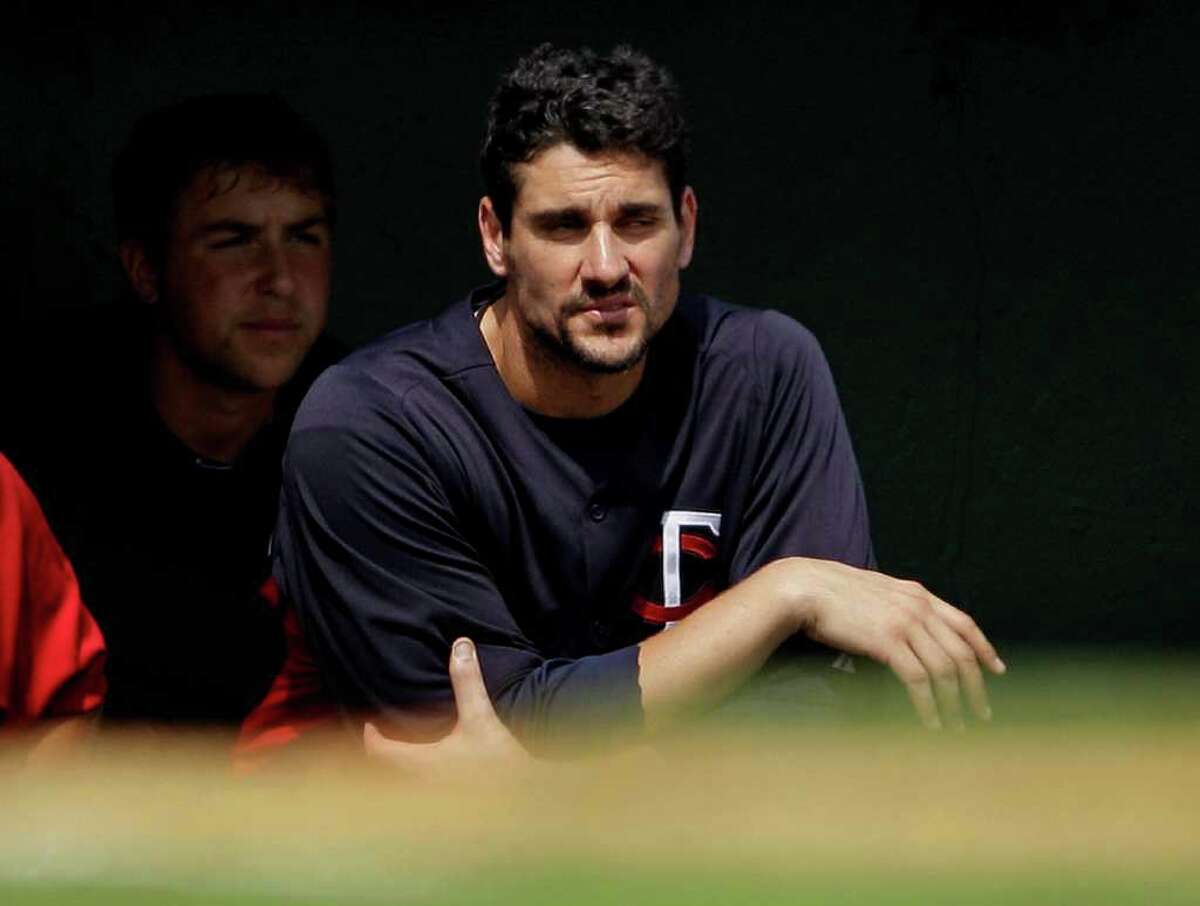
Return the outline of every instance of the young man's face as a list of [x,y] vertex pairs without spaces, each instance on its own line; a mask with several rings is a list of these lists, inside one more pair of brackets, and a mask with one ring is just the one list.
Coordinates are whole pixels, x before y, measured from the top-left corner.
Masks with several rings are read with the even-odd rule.
[[161,271],[157,276],[157,300],[170,344],[180,360],[202,380],[230,389],[254,392],[278,388],[291,378],[325,324],[332,265],[331,231],[324,199],[276,179],[253,166],[235,170],[201,171],[181,194],[167,236]]
[[506,298],[523,328],[522,334],[568,363],[590,372],[621,372],[642,361],[648,342],[672,313],[679,291],[679,271],[691,261],[697,204],[690,188],[685,190],[678,216],[674,212],[663,164],[642,155],[624,152],[585,153],[565,142],[542,151],[529,162],[515,166],[516,193],[510,229],[503,235],[486,199],[480,214],[485,250],[491,270],[507,279]]

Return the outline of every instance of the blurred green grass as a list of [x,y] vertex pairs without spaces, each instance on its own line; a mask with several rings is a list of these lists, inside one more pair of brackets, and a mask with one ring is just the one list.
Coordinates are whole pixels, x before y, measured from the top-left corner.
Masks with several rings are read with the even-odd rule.
[[1052,904],[1200,903],[1197,834],[1200,818],[1200,658],[1163,652],[1004,651],[1010,674],[989,683],[996,720],[961,734],[924,732],[915,724],[902,689],[886,672],[864,664],[849,681],[848,708],[823,717],[786,708],[786,681],[754,709],[721,711],[646,751],[513,777],[478,776],[453,785],[420,786],[355,761],[333,760],[241,781],[230,779],[221,752],[205,746],[169,749],[153,738],[103,752],[57,772],[0,774],[7,819],[0,823],[0,904],[214,904],[336,903],[489,904],[713,903]]
[[384,888],[372,894],[317,897],[281,896],[97,886],[44,888],[0,885],[0,901],[13,906],[275,906],[286,903],[406,903],[418,906],[524,906],[528,904],[573,904],[577,906],[608,906],[612,904],[656,904],[660,906],[714,906],[721,904],[754,904],[760,906],[817,906],[873,904],[877,906],[928,906],[947,903],[962,906],[1012,906],[1016,904],[1053,904],[1057,906],[1129,906],[1140,902],[1161,906],[1193,906],[1200,895],[1200,886],[1193,880],[1158,875],[1065,877],[1038,873],[1026,876],[949,873],[937,876],[881,872],[871,876],[842,877],[829,874],[811,874],[804,877],[769,878],[731,871],[696,870],[694,866],[650,872],[631,872],[617,865],[606,871],[595,865],[540,865],[516,873],[509,867],[482,877],[466,878],[442,891],[415,895],[388,893]]

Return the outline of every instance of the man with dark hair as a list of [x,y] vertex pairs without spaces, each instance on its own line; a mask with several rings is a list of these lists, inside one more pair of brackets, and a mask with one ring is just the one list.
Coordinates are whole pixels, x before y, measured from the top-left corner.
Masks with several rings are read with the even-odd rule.
[[115,224],[119,241],[141,244],[155,262],[161,262],[167,251],[177,205],[198,174],[209,171],[231,177],[246,169],[321,200],[323,215],[332,227],[335,216],[336,197],[331,156],[322,136],[275,95],[229,94],[192,98],[145,115],[135,125],[128,140],[113,164],[112,179]]
[[[120,257],[138,303],[93,312],[65,331],[55,323],[50,348],[29,344],[3,385],[14,397],[0,426],[0,443],[31,477],[79,576],[82,595],[103,629],[104,640],[82,606],[71,566],[49,536],[31,534],[41,518],[31,495],[20,510],[22,530],[36,541],[3,553],[36,553],[38,570],[14,573],[7,615],[16,626],[54,629],[42,645],[19,633],[5,639],[19,647],[20,700],[0,693],[0,716],[53,716],[100,705],[105,641],[108,645],[108,693],[102,709],[106,720],[237,726],[264,695],[282,663],[284,628],[270,585],[268,542],[276,514],[283,443],[297,403],[315,375],[338,351],[321,335],[329,296],[335,195],[330,155],[322,138],[277,96],[222,95],[187,100],[140,119],[114,166],[113,184]],[[485,707],[476,661],[459,653],[447,673],[469,716],[443,745],[405,752],[392,748],[387,757],[424,774],[482,743],[489,752],[513,751],[514,744]]]
[[294,409],[315,373],[335,356],[321,337],[329,297],[335,195],[329,153],[321,137],[279,98],[265,95],[226,95],[187,100],[142,118],[114,164],[113,183],[120,258],[137,302],[74,314],[67,329],[56,323],[48,349],[33,344],[7,391],[20,387],[19,416],[4,423],[4,448],[29,480],[78,575],[82,594],[102,630],[109,649],[105,718],[235,725],[264,694],[282,659],[283,640],[278,616],[257,592],[269,571],[268,543],[277,505],[280,457]]
[[817,650],[826,675],[836,656],[819,645],[877,658],[898,673],[927,726],[961,725],[963,696],[981,719],[989,715],[981,668],[1004,672],[995,651],[969,617],[917,585],[875,573],[861,481],[828,368],[813,336],[783,314],[735,307],[704,296],[679,296],[679,273],[691,261],[697,218],[697,195],[686,183],[686,134],[671,76],[639,52],[620,47],[609,56],[542,46],[504,77],[491,103],[481,162],[487,191],[477,221],[487,264],[499,279],[433,319],[393,333],[325,372],[297,414],[285,457],[275,576],[296,607],[313,654],[338,702],[354,712],[448,711],[445,653],[457,634],[474,637],[492,698],[506,721],[536,751],[585,725],[661,727],[692,709],[721,701],[785,644]]
[[635,150],[660,162],[674,208],[679,210],[687,180],[687,130],[677,89],[669,73],[629,47],[618,47],[605,59],[588,49],[564,52],[546,43],[519,61],[499,85],[490,102],[480,164],[485,188],[504,231],[510,229],[517,184],[512,165],[527,162],[536,151],[568,140],[580,151],[593,154],[616,148]]

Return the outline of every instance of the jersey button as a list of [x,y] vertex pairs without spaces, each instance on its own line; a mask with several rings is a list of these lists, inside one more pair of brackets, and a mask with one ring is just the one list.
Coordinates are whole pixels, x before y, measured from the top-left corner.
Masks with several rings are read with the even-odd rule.
[[606,518],[608,510],[603,504],[592,502],[587,509],[587,514],[592,521],[597,523],[601,522]]

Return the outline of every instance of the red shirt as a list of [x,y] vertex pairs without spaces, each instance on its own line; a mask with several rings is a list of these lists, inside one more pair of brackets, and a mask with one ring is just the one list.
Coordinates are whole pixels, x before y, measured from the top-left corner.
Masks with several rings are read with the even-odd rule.
[[41,718],[72,716],[99,708],[106,689],[104,670],[105,648],[100,630],[82,602],[75,574],[47,523],[36,498],[7,459],[0,455],[0,724],[17,725]]
[[286,656],[283,666],[265,697],[243,722],[234,748],[233,761],[235,771],[242,773],[253,772],[305,736],[328,731],[337,726],[339,712],[323,687],[318,669],[302,635],[295,611],[281,601],[278,587],[273,578],[268,578],[259,593],[280,612],[286,639]]

